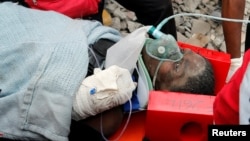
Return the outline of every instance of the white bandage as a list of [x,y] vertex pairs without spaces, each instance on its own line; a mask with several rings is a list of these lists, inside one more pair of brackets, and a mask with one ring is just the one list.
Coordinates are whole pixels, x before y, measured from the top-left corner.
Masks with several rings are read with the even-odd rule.
[[244,57],[239,57],[241,58],[237,58],[231,59],[231,63],[228,73],[226,80],[226,83],[230,82],[229,81],[233,75],[238,69],[242,64],[243,58]]
[[94,70],[94,74],[84,79],[78,91],[75,96],[75,98],[73,102],[73,109],[72,118],[76,120],[84,119],[90,116],[93,116],[104,111],[125,103],[126,102],[132,97],[132,93],[136,86],[136,83],[133,82],[132,77],[129,71],[126,69],[121,68],[117,66],[112,66],[104,70],[96,69]]

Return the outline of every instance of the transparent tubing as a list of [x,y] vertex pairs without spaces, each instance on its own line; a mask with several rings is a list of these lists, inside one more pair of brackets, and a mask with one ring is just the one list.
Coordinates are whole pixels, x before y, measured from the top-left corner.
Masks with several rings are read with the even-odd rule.
[[243,20],[237,19],[227,18],[217,17],[203,14],[193,13],[179,13],[181,14],[177,14],[170,16],[166,18],[160,23],[158,25],[156,28],[156,30],[160,30],[169,20],[179,16],[193,16],[200,17],[204,17],[208,18],[213,19],[224,21],[237,22],[246,23],[250,23],[250,21],[248,20]]
[[[112,140],[113,141],[119,141],[119,140],[124,133],[127,127],[131,117],[132,111],[132,102],[128,97],[129,101],[128,99],[129,103],[129,111],[128,115],[127,120],[121,132],[118,137],[114,140]],[[102,122],[103,124],[102,118],[102,114],[101,112],[100,124],[100,128],[101,132],[100,130],[103,139],[106,141],[111,141],[111,140],[107,139],[104,134],[103,131],[103,126]],[[94,58],[96,61],[99,68],[101,68],[101,67],[95,54],[93,50],[91,49],[93,48],[88,47],[88,48],[94,57]]]
[[[179,13],[181,14],[176,14],[168,17],[163,20],[163,21],[158,24],[156,28],[153,26],[152,25],[148,32],[151,35],[156,38],[159,38],[165,34],[160,31],[161,29],[169,20],[179,16],[191,16],[202,17],[218,20],[224,21],[237,22],[246,23],[250,23],[250,21],[248,20],[244,20],[228,18],[217,17],[203,14],[193,13]],[[155,89],[155,85],[156,77],[158,73],[160,67],[163,62],[161,61],[164,61],[164,58],[160,59],[157,60],[161,60],[160,61],[158,65],[155,74],[154,72],[153,81],[153,86]],[[148,51],[147,53],[149,54]],[[169,35],[168,33],[167,35]]]
[[203,14],[193,13],[181,13],[177,14],[170,16],[166,18],[161,22],[158,24],[156,28],[153,26],[152,25],[148,32],[150,34],[156,38],[158,38],[164,34],[160,31],[163,26],[171,19],[176,18],[174,17],[184,16],[188,16],[203,17],[211,19],[219,20],[224,21],[237,22],[246,23],[250,23],[250,21],[248,20],[243,20],[237,19],[227,18],[217,17]]
[[114,139],[115,140],[110,140],[106,138],[103,132],[102,119],[102,113],[101,115],[100,126],[101,134],[104,140],[107,141],[119,141],[121,137],[124,133],[127,128],[128,125],[131,117],[132,111],[132,102],[133,101],[129,100],[129,111],[127,119],[125,124],[123,128],[122,129],[122,130],[119,135],[119,136]]
[[[176,14],[164,19],[161,23],[160,22],[156,28],[153,26],[150,28],[148,32],[153,36],[156,38],[162,37],[161,36],[165,33],[160,32],[161,29],[169,20],[179,16],[195,16],[204,17],[212,19],[227,21],[234,22],[250,23],[250,21],[248,20],[243,20],[227,18],[224,18],[212,16],[202,14],[190,13],[179,13],[181,14]],[[130,100],[129,102],[130,106],[130,110],[127,121],[126,121],[125,125],[122,130],[118,137],[114,140],[117,141],[118,141],[123,134],[126,129],[129,122],[130,116],[131,118],[132,108],[132,104]],[[158,71],[163,61],[162,59],[157,66],[157,71],[155,73],[154,78],[155,76],[154,81],[155,81]],[[102,119],[101,121],[101,133],[103,137],[106,141],[110,141],[103,135],[102,126]]]

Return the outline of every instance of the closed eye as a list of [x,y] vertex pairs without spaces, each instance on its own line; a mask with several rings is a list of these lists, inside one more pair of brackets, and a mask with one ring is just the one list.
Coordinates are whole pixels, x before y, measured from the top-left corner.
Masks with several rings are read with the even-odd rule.
[[181,69],[179,69],[181,64],[183,60],[182,58],[180,61],[175,62],[174,68],[175,66],[175,71],[177,72]]
[[179,71],[180,61],[179,61],[175,63],[175,71],[178,72]]

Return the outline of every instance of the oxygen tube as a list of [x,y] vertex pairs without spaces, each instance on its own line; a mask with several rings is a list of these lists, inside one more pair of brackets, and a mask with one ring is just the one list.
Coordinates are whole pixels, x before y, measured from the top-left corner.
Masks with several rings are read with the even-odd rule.
[[[190,16],[203,17],[218,20],[234,22],[249,23],[250,23],[250,21],[248,20],[244,20],[227,18],[217,17],[208,15],[193,13],[179,13],[181,14],[176,14],[166,18],[161,22],[156,26],[158,27],[151,26],[151,27],[148,32],[148,34],[152,35],[154,38],[159,39],[164,38],[166,41],[168,45],[162,45],[160,46],[164,46],[165,49],[161,48],[161,49],[151,46],[149,47],[155,48],[150,50],[148,49],[147,51],[148,55],[149,55],[158,60],[171,61],[177,61],[183,56],[180,54],[178,54],[178,47],[179,48],[175,40],[172,35],[168,34],[166,34],[160,31],[163,26],[170,20],[176,17],[181,16]],[[176,58],[171,58],[173,53],[176,53],[177,53],[177,54]],[[168,48],[172,48],[172,50],[168,49]],[[167,52],[169,50],[171,51],[173,52],[171,52]],[[171,43],[170,45],[168,44]],[[175,52],[174,52],[173,51],[177,51]],[[147,46],[147,43],[146,44]],[[158,53],[155,53],[156,52]],[[162,55],[163,54],[165,55]]]
[[[190,13],[179,13],[181,14],[176,14],[166,18],[160,23],[155,27],[153,26],[148,30],[148,34],[153,36],[156,39],[152,39],[148,38],[145,43],[146,51],[148,55],[160,61],[157,67],[153,77],[153,86],[155,86],[155,83],[157,75],[161,65],[164,61],[169,61],[176,62],[180,61],[183,57],[183,55],[181,52],[176,40],[175,39],[172,35],[168,34],[166,34],[160,31],[163,26],[170,20],[176,17],[181,16],[193,16],[204,17],[212,19],[227,21],[233,22],[250,23],[250,21],[248,20],[243,20],[227,18],[216,17],[202,14]],[[115,140],[111,140],[114,141],[118,141],[125,131],[130,120],[132,112],[132,104],[130,99],[129,101],[130,109],[128,117],[124,126],[121,132],[118,137]],[[101,118],[101,126],[100,126],[102,138],[106,141],[112,141],[105,137],[103,133],[102,126],[102,116]]]
[[[145,44],[147,54],[153,58],[154,58],[160,61],[158,64],[153,77],[153,86],[155,89],[155,83],[157,75],[161,65],[164,61],[169,61],[176,62],[182,59],[183,55],[180,50],[178,44],[177,46],[177,42],[172,35],[168,34],[164,34],[164,33],[160,31],[161,29],[169,20],[179,16],[190,16],[203,17],[218,20],[234,22],[249,23],[250,23],[250,21],[248,20],[244,20],[227,18],[217,17],[208,15],[193,13],[179,13],[181,14],[176,14],[166,18],[161,22],[159,23],[157,27],[151,26],[151,27],[148,32],[148,34],[152,35],[152,36],[157,39],[154,41],[152,39],[151,42],[147,43],[147,40]],[[165,45],[160,44],[158,45],[156,44],[157,42],[156,40],[165,40]]]
[[[207,15],[195,13],[179,13],[181,14],[176,14],[168,17],[166,18],[160,23],[158,25],[156,28],[156,30],[160,31],[159,30],[171,19],[176,18],[174,17],[185,16],[190,16],[203,17],[212,19],[224,21],[235,22],[246,23],[250,23],[250,21],[248,20],[242,20],[238,19],[226,18],[218,17]],[[155,38],[157,38],[156,36]]]

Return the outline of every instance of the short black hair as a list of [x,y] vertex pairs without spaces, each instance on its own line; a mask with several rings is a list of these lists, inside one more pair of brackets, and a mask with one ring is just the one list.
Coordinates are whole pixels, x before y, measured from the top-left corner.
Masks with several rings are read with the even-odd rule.
[[203,72],[193,77],[189,77],[187,81],[184,85],[180,86],[174,86],[170,88],[170,91],[176,92],[180,92],[196,94],[213,95],[214,95],[215,83],[214,72],[211,64],[206,58],[205,61],[205,68]]

